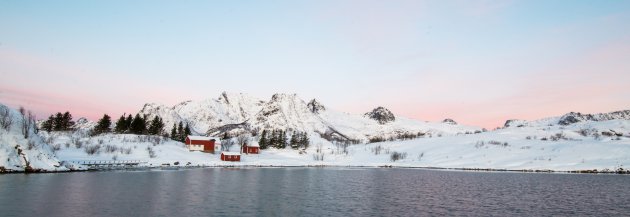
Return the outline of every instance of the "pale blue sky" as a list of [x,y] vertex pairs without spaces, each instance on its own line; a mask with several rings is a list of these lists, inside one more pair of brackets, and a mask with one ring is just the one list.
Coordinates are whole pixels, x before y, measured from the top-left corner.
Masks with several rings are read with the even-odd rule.
[[630,1],[569,1],[0,1],[0,90],[0,102],[14,106],[24,105],[44,116],[59,110],[72,110],[79,116],[98,117],[105,112],[117,116],[124,112],[136,112],[146,102],[174,104],[184,100],[217,97],[221,91],[244,92],[266,99],[276,92],[296,93],[306,100],[316,97],[327,106],[354,113],[361,113],[380,105],[390,108],[397,114],[424,120],[439,120],[449,117],[463,123],[490,127],[500,125],[507,118],[539,118],[571,111],[598,112],[630,108],[630,19]]

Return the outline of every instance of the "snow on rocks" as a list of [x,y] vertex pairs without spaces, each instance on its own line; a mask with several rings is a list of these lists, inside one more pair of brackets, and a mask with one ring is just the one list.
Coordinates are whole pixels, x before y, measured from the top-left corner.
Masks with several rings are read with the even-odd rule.
[[[6,124],[0,124],[7,127],[0,127],[0,172],[45,172],[66,171],[70,170],[67,167],[63,166],[51,147],[36,133],[34,125],[27,128],[23,128],[23,124],[26,119],[17,111],[0,104],[0,122]],[[28,133],[28,138],[25,139],[24,132]]]

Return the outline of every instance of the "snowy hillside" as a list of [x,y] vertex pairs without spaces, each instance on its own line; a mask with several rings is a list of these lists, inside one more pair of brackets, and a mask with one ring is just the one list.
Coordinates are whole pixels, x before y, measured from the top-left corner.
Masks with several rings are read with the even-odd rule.
[[[402,140],[350,145],[330,142],[314,134],[310,135],[311,145],[304,150],[270,148],[261,151],[259,155],[243,155],[240,162],[222,162],[217,154],[190,152],[181,143],[158,137],[122,134],[108,134],[92,137],[66,133],[57,133],[49,134],[42,132],[44,138],[51,138],[51,144],[59,149],[56,154],[64,160],[140,160],[148,162],[148,166],[156,166],[164,164],[183,166],[354,166],[392,166],[470,169],[544,170],[567,171],[586,170],[613,171],[630,166],[630,120],[609,120],[607,121],[587,121],[564,126],[516,127],[475,134],[463,134],[426,137],[408,140]],[[234,144],[229,151],[237,151],[239,146]],[[249,142],[255,142],[256,138]]]
[[[29,172],[46,171],[66,171],[69,169],[62,165],[60,161],[55,155],[52,148],[35,132],[34,123],[24,128],[25,120],[28,125],[28,119],[23,118],[21,114],[17,111],[0,104],[0,172],[21,172],[25,171]],[[28,139],[23,135],[28,133]]]
[[620,111],[616,111],[607,113],[587,114],[583,114],[578,112],[571,112],[561,116],[557,117],[553,117],[530,121],[520,120],[507,120],[503,127],[539,127],[543,126],[564,125],[570,125],[575,123],[586,122],[594,122],[612,120],[630,120],[630,110],[624,110]]
[[194,134],[206,135],[204,134],[217,135],[227,132],[235,133],[244,131],[249,132],[256,132],[266,129],[280,129],[303,132],[316,133],[333,140],[366,142],[374,138],[381,138],[385,139],[412,134],[448,135],[481,132],[481,128],[477,127],[464,126],[451,123],[432,123],[409,119],[402,117],[396,117],[386,108],[380,107],[363,115],[354,115],[336,111],[326,107],[314,99],[307,103],[295,94],[274,94],[269,101],[263,101],[242,93],[232,94],[223,92],[219,98],[200,101],[187,101],[171,107],[154,104],[146,104],[139,114],[145,114],[150,118],[156,115],[162,116],[168,129],[180,121],[189,124]]

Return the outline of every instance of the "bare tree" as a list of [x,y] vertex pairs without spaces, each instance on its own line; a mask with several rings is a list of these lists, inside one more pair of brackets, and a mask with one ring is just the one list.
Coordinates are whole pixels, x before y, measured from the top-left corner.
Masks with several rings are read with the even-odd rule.
[[26,139],[29,137],[30,133],[30,129],[35,127],[35,116],[31,111],[27,111],[22,105],[19,109],[20,114],[22,118],[21,130],[24,137]]
[[230,147],[234,144],[233,140],[232,140],[228,138],[229,139],[225,139],[221,140],[221,151],[229,151]]
[[245,134],[241,134],[237,137],[237,141],[240,147],[240,153],[243,153],[243,149],[248,143],[250,139],[249,135]]
[[12,124],[13,120],[10,114],[10,112],[8,108],[3,106],[1,107],[0,108],[0,126],[4,129],[8,131],[10,128]]

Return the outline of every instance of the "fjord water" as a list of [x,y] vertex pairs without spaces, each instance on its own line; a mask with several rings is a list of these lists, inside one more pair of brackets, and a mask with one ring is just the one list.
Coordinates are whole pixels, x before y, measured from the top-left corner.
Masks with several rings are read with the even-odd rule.
[[613,175],[542,174],[495,172],[472,172],[408,169],[298,168],[249,168],[243,169],[205,168],[200,169],[90,172],[55,174],[0,174],[0,216],[7,216],[418,216],[433,215],[498,216],[585,215],[608,216],[630,216],[630,176]]

